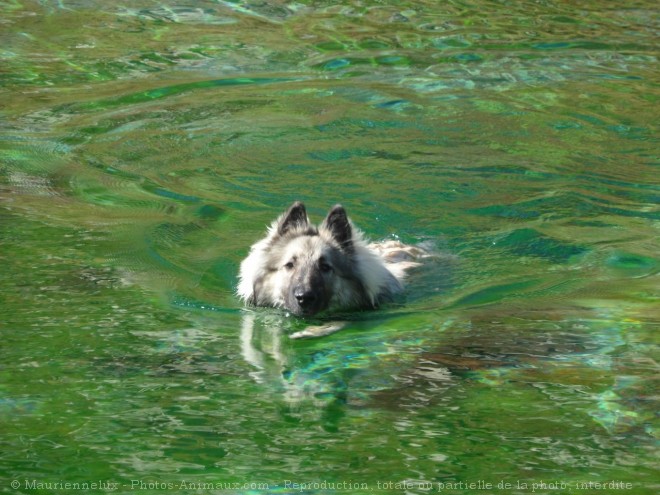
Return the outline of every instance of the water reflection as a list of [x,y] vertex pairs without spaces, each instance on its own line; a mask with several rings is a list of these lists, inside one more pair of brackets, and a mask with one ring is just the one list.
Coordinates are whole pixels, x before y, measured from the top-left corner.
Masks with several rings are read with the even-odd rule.
[[[296,338],[301,332],[315,331],[287,316],[245,310],[242,315],[240,341],[243,358],[256,369],[249,374],[255,381],[280,393],[284,401],[290,406],[295,408],[304,402],[310,402],[316,406],[325,407],[330,401],[346,394],[348,385],[338,375],[343,374],[342,367],[347,364],[345,356],[338,355],[336,348],[331,352],[325,352],[321,347],[310,355],[300,348],[293,345],[292,337]],[[344,322],[335,322],[317,326],[316,328],[326,327],[337,331],[347,324]]]
[[[255,381],[268,389],[276,391],[284,402],[295,409],[304,404],[324,408],[338,401],[350,407],[364,407],[371,402],[371,395],[377,391],[397,387],[400,379],[399,374],[416,365],[416,355],[411,350],[420,344],[419,338],[412,335],[405,337],[395,334],[396,323],[381,315],[373,319],[368,317],[355,321],[330,321],[314,327],[334,330],[333,335],[301,340],[290,338],[300,332],[310,331],[309,325],[296,319],[266,311],[246,311],[242,315],[240,340],[242,357],[255,369],[249,374]],[[430,372],[426,364],[420,364],[419,375],[429,376]],[[442,370],[442,380],[449,376]]]

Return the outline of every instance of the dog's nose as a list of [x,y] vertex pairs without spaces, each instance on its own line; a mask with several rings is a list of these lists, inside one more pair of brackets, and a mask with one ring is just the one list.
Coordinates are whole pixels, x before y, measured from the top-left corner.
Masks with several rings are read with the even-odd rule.
[[304,308],[311,306],[316,300],[316,295],[311,291],[307,291],[303,289],[298,289],[294,292],[294,296],[301,307]]

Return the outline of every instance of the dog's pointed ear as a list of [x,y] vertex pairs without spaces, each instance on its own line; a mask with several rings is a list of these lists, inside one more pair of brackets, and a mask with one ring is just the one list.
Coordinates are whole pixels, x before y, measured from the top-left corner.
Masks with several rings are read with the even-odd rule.
[[303,203],[298,201],[294,203],[280,219],[277,228],[277,234],[282,235],[295,228],[308,226],[309,223],[305,207]]
[[335,205],[330,211],[320,227],[327,230],[332,234],[332,237],[338,242],[342,249],[349,251],[352,250],[352,228],[350,222],[344,209],[341,205]]

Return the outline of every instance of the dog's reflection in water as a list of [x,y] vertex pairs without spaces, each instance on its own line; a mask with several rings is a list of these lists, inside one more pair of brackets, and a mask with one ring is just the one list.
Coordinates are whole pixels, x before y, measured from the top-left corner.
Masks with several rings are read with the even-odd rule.
[[[304,320],[268,310],[247,310],[242,313],[241,342],[242,357],[251,367],[250,376],[266,390],[274,394],[276,400],[285,402],[287,411],[305,411],[303,417],[333,418],[332,423],[350,408],[367,408],[381,400],[389,401],[393,395],[404,395],[414,389],[416,398],[425,391],[447,386],[451,376],[446,368],[420,358],[419,347],[421,342],[419,333],[399,331],[402,314],[395,316],[368,312],[354,319],[328,322],[317,327],[307,327]],[[312,333],[336,332],[336,326],[343,326],[342,331],[328,338],[295,340],[288,337],[297,333]]]
[[[247,310],[243,312],[241,328],[241,347],[243,359],[252,366],[250,376],[266,389],[272,392],[292,410],[304,410],[311,414],[330,415],[345,414],[345,407],[362,407],[369,403],[374,392],[397,386],[396,376],[411,364],[413,355],[400,355],[396,346],[401,342],[400,336],[389,335],[397,344],[393,344],[386,335],[391,329],[377,328],[383,323],[382,318],[326,322],[314,327],[306,326],[306,321],[267,310]],[[336,334],[328,338],[291,339],[297,332],[318,334],[328,332]],[[342,332],[336,333],[338,325],[342,327]]]
[[[257,382],[279,391],[287,402],[293,405],[305,400],[310,400],[319,404],[327,402],[328,397],[337,391],[335,380],[328,380],[330,374],[322,361],[323,353],[316,353],[315,359],[304,359],[309,356],[296,357],[292,339],[318,337],[334,333],[344,327],[346,323],[339,321],[320,325],[304,326],[298,319],[279,314],[259,311],[245,310],[242,317],[241,328],[241,350],[243,358],[255,369],[249,374]],[[340,374],[342,370],[334,370]]]

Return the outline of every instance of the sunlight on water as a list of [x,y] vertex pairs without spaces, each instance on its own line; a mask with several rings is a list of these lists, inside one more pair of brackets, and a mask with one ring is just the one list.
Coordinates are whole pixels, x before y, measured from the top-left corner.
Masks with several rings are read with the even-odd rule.
[[[118,482],[124,491],[147,489],[198,493],[191,483],[239,483],[243,492],[298,493],[284,481],[316,483],[307,493],[336,493],[329,483],[355,482],[351,493],[390,493],[383,484],[409,482],[407,493],[429,493],[422,483],[503,482],[526,494],[541,481],[569,484],[568,493],[602,492],[579,483],[631,482],[619,493],[657,493],[657,358],[660,192],[657,173],[655,4],[451,1],[445,2],[307,1],[231,1],[177,2],[2,2],[0,181],[1,273],[0,492],[27,493],[35,482]],[[427,246],[435,255],[410,277],[405,303],[331,320],[303,321],[275,311],[242,307],[234,294],[238,265],[265,227],[294,200],[304,200],[314,220],[340,201],[356,224],[374,240],[391,239]],[[293,340],[287,336],[311,325],[342,325],[342,331],[321,339]],[[213,485],[217,493],[239,493],[232,487]],[[444,493],[474,493],[457,485]],[[558,493],[540,486],[534,493]]]

